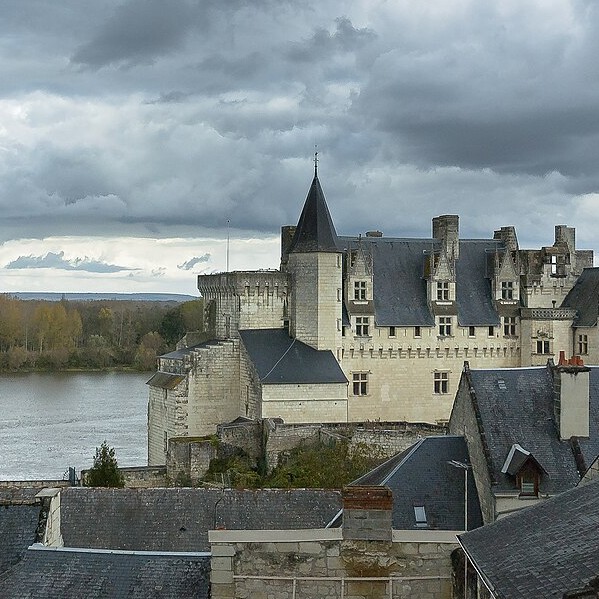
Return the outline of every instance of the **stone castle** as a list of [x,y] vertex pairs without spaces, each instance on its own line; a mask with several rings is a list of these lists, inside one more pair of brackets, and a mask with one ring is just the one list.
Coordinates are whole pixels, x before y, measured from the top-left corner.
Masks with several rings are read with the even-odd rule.
[[169,437],[212,435],[218,424],[241,418],[279,418],[288,423],[391,421],[442,423],[448,420],[464,361],[468,360],[472,368],[504,368],[541,365],[560,352],[585,355],[587,363],[599,363],[599,340],[596,333],[599,287],[599,269],[593,269],[593,250],[576,250],[574,228],[556,225],[554,244],[535,250],[520,250],[514,226],[502,227],[490,239],[460,239],[458,215],[434,217],[430,239],[385,238],[378,230],[354,237],[337,236],[316,171],[297,225],[281,227],[281,269],[218,273],[198,276],[198,288],[204,299],[211,341],[197,344],[188,335],[173,352],[160,356],[158,370],[149,382],[148,430],[149,464],[164,464]]

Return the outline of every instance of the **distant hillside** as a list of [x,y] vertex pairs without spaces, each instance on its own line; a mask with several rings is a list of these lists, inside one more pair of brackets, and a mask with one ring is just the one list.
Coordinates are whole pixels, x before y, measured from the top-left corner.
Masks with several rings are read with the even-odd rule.
[[55,293],[33,292],[13,292],[8,295],[24,300],[34,300],[59,301],[63,298],[74,301],[114,300],[129,301],[147,301],[170,302],[185,302],[199,298],[189,295],[165,293]]

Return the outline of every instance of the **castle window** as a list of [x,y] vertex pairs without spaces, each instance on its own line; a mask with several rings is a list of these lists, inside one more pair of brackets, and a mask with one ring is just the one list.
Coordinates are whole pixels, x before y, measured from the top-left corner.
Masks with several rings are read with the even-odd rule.
[[536,345],[536,353],[539,354],[550,354],[550,342],[547,340],[537,340]]
[[469,326],[468,331],[468,336],[471,337],[475,337],[475,327],[473,326]]
[[164,431],[164,451],[165,455],[167,454],[168,446],[168,435],[167,431]]
[[395,326],[391,326],[390,328],[389,326],[389,337],[395,337],[396,335],[396,328]]
[[434,374],[434,394],[448,394],[449,390],[449,373],[436,371]]
[[437,301],[447,301],[450,299],[449,292],[449,281],[436,282],[436,287]]
[[364,396],[368,394],[368,373],[364,372],[356,372],[352,374],[353,382],[353,396]]
[[588,336],[585,334],[582,334],[578,335],[578,354],[581,355],[586,355],[588,352]]
[[488,329],[488,336],[490,337],[494,337],[495,333],[495,329],[494,326],[489,326]]
[[351,250],[350,253],[350,267],[353,267],[355,264],[357,257],[357,251],[355,250]]
[[503,317],[503,330],[505,336],[516,336],[516,317]]
[[501,300],[514,300],[514,283],[511,281],[501,281]]
[[439,336],[452,336],[452,321],[451,317],[445,317],[441,316],[443,317],[439,317]]
[[354,299],[359,301],[366,300],[367,296],[367,285],[366,281],[354,281]]
[[340,288],[338,288],[337,291],[337,300],[339,303],[342,299],[342,293]]
[[356,317],[356,336],[369,336],[369,317]]
[[421,336],[421,327],[419,326],[415,326],[414,329],[414,337],[416,338],[420,338]]

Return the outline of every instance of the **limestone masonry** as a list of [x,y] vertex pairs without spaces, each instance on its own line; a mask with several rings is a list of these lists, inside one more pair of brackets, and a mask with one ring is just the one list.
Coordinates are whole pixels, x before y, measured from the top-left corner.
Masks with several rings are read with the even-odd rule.
[[148,416],[149,464],[163,464],[170,437],[213,435],[218,424],[239,418],[280,418],[286,423],[401,421],[441,424],[447,421],[465,359],[473,369],[543,365],[560,352],[585,356],[585,362],[596,364],[599,353],[597,330],[599,270],[593,268],[593,251],[576,249],[574,228],[556,225],[554,243],[537,250],[520,250],[514,226],[500,227],[490,239],[460,239],[458,215],[434,217],[430,239],[388,238],[376,230],[354,238],[337,235],[316,173],[297,225],[282,227],[280,269],[222,273],[198,276],[198,288],[205,301],[207,326],[213,340],[192,346],[184,338],[175,351],[160,357],[158,370],[150,381]]

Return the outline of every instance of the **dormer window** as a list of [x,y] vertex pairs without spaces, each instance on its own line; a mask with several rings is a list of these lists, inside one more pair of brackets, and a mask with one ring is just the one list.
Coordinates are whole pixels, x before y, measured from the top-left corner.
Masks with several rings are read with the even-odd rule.
[[520,497],[534,497],[538,496],[541,477],[545,470],[532,454],[523,448],[518,444],[514,444],[509,451],[503,466],[501,470],[502,474],[506,474],[514,478],[514,483],[519,492]]
[[449,292],[449,282],[447,281],[436,282],[436,289],[437,301],[449,301],[450,297]]
[[354,281],[354,300],[363,301],[367,299],[367,281]]
[[415,521],[416,527],[422,528],[428,526],[425,508],[424,506],[414,506],[414,511]]
[[511,281],[501,281],[501,300],[514,300],[514,283]]

